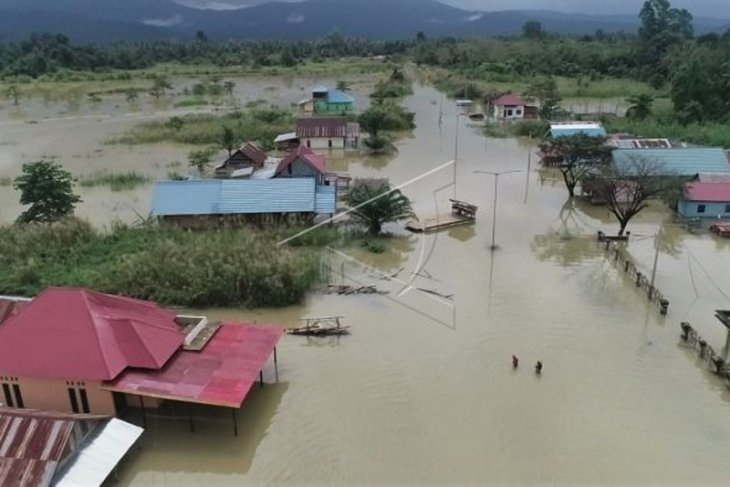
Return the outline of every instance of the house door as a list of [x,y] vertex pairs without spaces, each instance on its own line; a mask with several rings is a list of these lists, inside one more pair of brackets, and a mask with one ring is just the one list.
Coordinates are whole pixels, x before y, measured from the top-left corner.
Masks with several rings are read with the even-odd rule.
[[127,398],[126,394],[117,392],[113,392],[113,400],[115,409],[117,416],[121,416],[125,412],[128,407]]

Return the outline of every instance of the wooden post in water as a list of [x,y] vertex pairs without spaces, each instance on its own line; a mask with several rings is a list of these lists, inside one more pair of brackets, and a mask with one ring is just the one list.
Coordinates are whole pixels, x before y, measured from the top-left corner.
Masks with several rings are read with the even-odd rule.
[[275,379],[277,383],[279,381],[278,366],[277,348],[275,347],[274,346],[273,352],[275,371]]

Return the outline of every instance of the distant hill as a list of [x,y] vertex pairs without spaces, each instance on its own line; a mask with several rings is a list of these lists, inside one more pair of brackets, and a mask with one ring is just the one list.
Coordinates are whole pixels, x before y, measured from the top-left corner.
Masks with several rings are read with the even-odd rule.
[[[452,7],[433,0],[310,0],[299,3],[274,2],[233,10],[204,10],[180,4],[173,0],[0,0],[0,40],[16,40],[25,38],[32,32],[61,32],[78,41],[102,42],[124,39],[191,39],[197,30],[204,30],[211,39],[276,39],[297,40],[321,37],[335,30],[345,35],[381,39],[412,38],[419,30],[430,36],[501,35],[518,34],[526,20],[540,20],[547,31],[574,34],[592,33],[599,28],[605,31],[634,31],[638,25],[637,16],[596,16],[545,11],[524,11],[476,12]],[[724,30],[730,21],[713,19],[698,19],[695,24],[698,31]],[[190,4],[190,0],[178,0]]]

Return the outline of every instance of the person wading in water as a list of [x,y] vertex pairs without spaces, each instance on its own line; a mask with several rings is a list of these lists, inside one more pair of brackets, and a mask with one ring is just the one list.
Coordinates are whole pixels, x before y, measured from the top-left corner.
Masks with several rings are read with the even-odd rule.
[[543,365],[541,361],[537,361],[536,365],[535,366],[535,373],[539,375],[540,375],[542,371]]
[[517,356],[513,355],[512,358],[512,364],[514,369],[517,369],[519,365],[519,360]]

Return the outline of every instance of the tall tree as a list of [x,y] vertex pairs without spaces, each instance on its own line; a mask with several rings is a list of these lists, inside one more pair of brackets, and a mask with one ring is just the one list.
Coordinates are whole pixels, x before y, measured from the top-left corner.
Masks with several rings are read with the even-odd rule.
[[237,149],[240,142],[238,137],[232,128],[225,126],[222,130],[220,135],[218,141],[219,146],[224,149],[227,150],[229,159],[232,155],[233,151]]
[[548,120],[554,117],[559,108],[559,104],[561,100],[558,90],[557,83],[553,77],[540,77],[532,82],[528,90],[529,95],[539,100],[540,104],[539,114],[542,119]]
[[574,197],[576,186],[587,176],[600,172],[610,161],[612,148],[605,145],[607,139],[603,137],[594,137],[583,134],[579,134],[571,136],[558,138],[542,144],[540,148],[543,153],[559,161],[556,165],[560,171],[570,198]]
[[54,162],[41,160],[23,165],[22,174],[14,180],[14,188],[21,192],[20,203],[24,205],[31,205],[18,218],[18,223],[44,222],[52,222],[66,215],[72,214],[77,203],[81,202],[81,198],[73,192],[74,180],[70,173]]
[[402,221],[413,216],[413,212],[410,200],[399,190],[392,190],[387,183],[376,183],[361,180],[356,182],[345,198],[346,203],[352,208],[350,215],[355,222],[365,225],[371,235],[378,235],[382,230],[383,223]]

